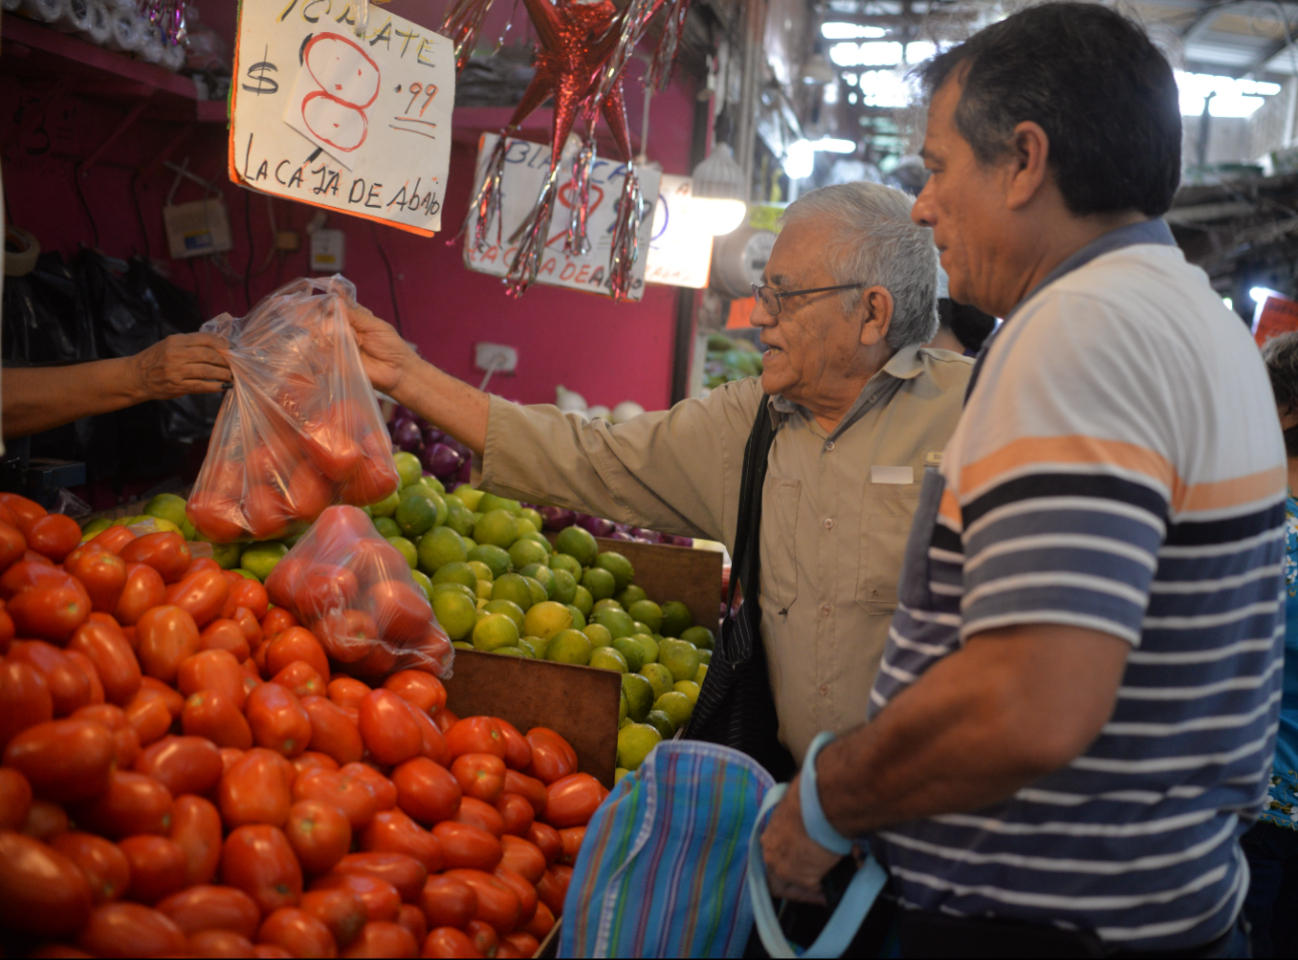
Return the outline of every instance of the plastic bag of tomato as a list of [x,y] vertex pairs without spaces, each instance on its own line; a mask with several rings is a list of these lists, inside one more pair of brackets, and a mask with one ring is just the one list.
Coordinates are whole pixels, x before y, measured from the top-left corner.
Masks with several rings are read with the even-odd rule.
[[540,727],[523,734],[502,719],[452,715],[439,678],[418,669],[395,672],[379,688],[334,672],[319,640],[282,607],[271,607],[264,587],[191,557],[181,537],[112,527],[83,544],[67,525],[24,498],[0,493],[0,946],[6,956],[519,957],[532,955],[557,921],[587,822],[608,791],[577,768],[576,753],[560,735]]
[[313,521],[328,505],[339,502],[360,505],[378,502],[396,490],[399,482],[386,429],[360,357],[346,313],[356,307],[354,286],[340,276],[324,279],[299,279],[261,301],[246,318],[236,319],[224,314],[204,324],[203,329],[227,338],[234,383],[218,414],[209,451],[188,504],[187,515],[197,530],[215,542],[277,539]]
[[454,652],[450,640],[437,621],[425,592],[414,582],[406,558],[379,534],[367,514],[353,506],[330,506],[276,566],[265,582],[270,599],[291,612],[316,635],[329,658],[347,665],[346,672],[359,676],[384,676],[396,669],[421,668],[445,678],[450,676]]

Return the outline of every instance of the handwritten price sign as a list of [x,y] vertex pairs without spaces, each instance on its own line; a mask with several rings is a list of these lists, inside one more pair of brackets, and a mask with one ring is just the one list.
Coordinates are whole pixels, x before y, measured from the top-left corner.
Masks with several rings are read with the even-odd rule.
[[355,7],[341,0],[242,0],[232,89],[229,164],[231,180],[259,191],[384,223],[427,237],[439,230],[449,162],[455,79],[453,45],[446,37],[372,6],[364,36],[355,35]]

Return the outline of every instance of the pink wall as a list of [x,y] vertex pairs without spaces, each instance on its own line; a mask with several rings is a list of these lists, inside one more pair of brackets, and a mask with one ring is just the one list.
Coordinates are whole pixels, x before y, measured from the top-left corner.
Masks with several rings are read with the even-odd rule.
[[[464,269],[460,245],[448,246],[467,209],[478,133],[500,128],[509,110],[457,110],[449,190],[443,217],[444,232],[431,240],[333,213],[328,225],[346,232],[346,276],[356,284],[361,301],[389,320],[394,312],[380,247],[391,263],[405,334],[427,359],[476,384],[482,375],[472,368],[474,343],[484,340],[516,346],[520,356],[517,376],[494,378],[492,391],[525,402],[552,402],[556,382],[583,393],[591,403],[613,404],[629,398],[652,410],[669,404],[677,289],[651,286],[639,304],[622,304],[574,291],[535,285],[520,301],[507,297],[498,279]],[[139,121],[79,180],[105,253],[121,256],[145,252],[169,265],[175,282],[198,293],[208,314],[246,311],[242,278],[249,256],[247,229],[251,224],[253,276],[249,282],[253,302],[308,269],[305,251],[266,263],[272,240],[265,197],[230,185],[225,170],[225,127],[217,124],[198,125],[170,158],[220,186],[229,210],[236,247],[226,256],[237,280],[229,280],[207,262],[168,261],[160,211],[174,174],[152,163],[181,127],[174,123]],[[74,88],[49,108],[39,131],[20,138],[20,107],[49,87],[44,82],[25,86],[7,77],[0,86],[0,137],[8,218],[35,234],[45,249],[58,249],[71,258],[80,243],[91,244],[91,227],[74,188],[74,168],[115,129],[131,103],[93,99],[91,85]],[[692,83],[679,81],[652,101],[649,155],[670,173],[687,174],[693,107]],[[315,209],[276,199],[273,205],[277,228],[302,231]],[[204,19],[217,29],[233,31],[233,4],[199,0]],[[638,149],[643,98],[638,81],[627,84],[628,120]],[[394,0],[393,11],[427,25],[435,22],[426,4]],[[511,3],[499,0],[485,36],[495,36]],[[550,120],[545,108],[527,126],[542,140]],[[202,198],[202,189],[188,182],[177,191],[178,202]],[[521,14],[509,38],[514,42],[528,33]],[[637,79],[643,66],[637,61],[629,69]],[[133,180],[140,216],[131,201]]]

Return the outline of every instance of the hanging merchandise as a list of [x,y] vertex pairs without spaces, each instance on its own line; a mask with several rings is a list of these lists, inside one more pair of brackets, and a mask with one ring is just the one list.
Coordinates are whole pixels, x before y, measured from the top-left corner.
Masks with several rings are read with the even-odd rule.
[[[505,204],[513,205],[503,196],[508,138],[534,110],[553,96],[554,107],[548,168],[536,187],[530,212],[508,237],[506,282],[511,295],[519,296],[543,275],[551,261],[551,227],[556,203],[570,211],[563,236],[563,254],[579,259],[591,253],[593,231],[589,221],[600,198],[591,188],[596,159],[594,127],[601,115],[615,140],[623,163],[620,193],[612,226],[602,287],[615,299],[639,299],[632,288],[643,275],[643,221],[656,199],[656,191],[644,190],[640,181],[651,175],[634,164],[627,127],[621,79],[625,66],[663,0],[634,0],[620,15],[610,0],[582,3],[571,0],[523,0],[540,39],[535,78],[479,171],[474,198],[462,234],[473,227],[465,262],[485,258],[491,243],[491,223],[496,222],[496,248],[503,248]],[[565,146],[580,116],[586,135],[573,156],[565,197],[561,175]],[[670,16],[682,19],[687,0],[671,0]],[[651,83],[670,73],[669,65],[652,71]],[[674,51],[676,34],[671,26],[663,35]],[[665,46],[659,46],[659,59],[669,55]]]
[[387,12],[346,4],[325,18],[316,3],[293,0],[287,4],[241,3],[233,76],[228,167],[231,181],[265,193],[369,219],[427,237],[439,230],[450,159],[452,109],[455,97],[454,45],[444,36]]
[[215,542],[277,539],[309,525],[330,503],[372,504],[396,492],[399,482],[388,437],[374,394],[365,375],[347,313],[357,308],[354,286],[340,276],[294,281],[260,302],[248,316],[238,321],[226,313],[203,325],[203,330],[226,338],[231,345],[226,354],[235,380],[214,427],[209,450],[188,503],[188,517],[198,531]]
[[160,31],[167,44],[173,46],[183,42],[186,36],[185,11],[185,0],[140,0],[139,8],[141,13],[148,18],[149,22]]

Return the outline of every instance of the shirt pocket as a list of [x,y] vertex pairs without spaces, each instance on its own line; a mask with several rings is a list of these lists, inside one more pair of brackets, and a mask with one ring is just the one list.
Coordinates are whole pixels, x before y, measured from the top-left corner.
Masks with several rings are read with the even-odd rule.
[[768,486],[769,494],[765,499],[761,517],[763,550],[761,558],[761,588],[764,600],[774,605],[774,612],[786,611],[796,599],[798,588],[797,527],[802,485],[800,481],[777,481]]
[[867,613],[891,614],[898,603],[898,582],[901,574],[907,539],[919,501],[920,484],[893,485],[868,483],[865,487],[862,511],[857,600]]

